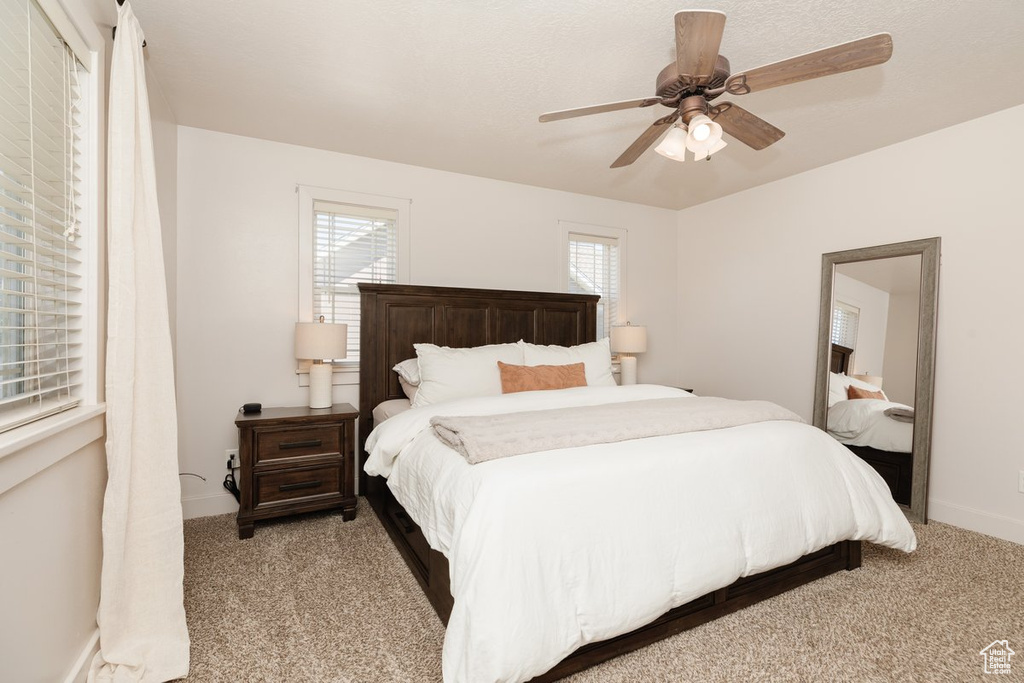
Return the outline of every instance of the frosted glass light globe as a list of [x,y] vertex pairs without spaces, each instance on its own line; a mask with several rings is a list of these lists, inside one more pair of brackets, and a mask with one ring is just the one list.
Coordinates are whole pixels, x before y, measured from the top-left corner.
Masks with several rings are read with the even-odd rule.
[[685,157],[686,147],[686,130],[677,125],[672,128],[662,141],[655,149],[656,152],[668,158],[678,161],[683,161]]

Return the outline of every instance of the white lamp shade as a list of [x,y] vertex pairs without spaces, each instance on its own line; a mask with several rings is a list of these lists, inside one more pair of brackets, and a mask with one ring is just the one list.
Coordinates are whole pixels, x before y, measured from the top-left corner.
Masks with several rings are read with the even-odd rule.
[[347,342],[348,330],[346,324],[340,324],[313,322],[308,323],[300,322],[295,324],[295,358],[300,359],[321,360],[343,358],[347,356]]
[[713,121],[708,117],[704,115],[697,115],[690,121],[686,138],[686,145],[691,151],[706,150],[710,148],[721,139],[723,131],[721,125]]
[[656,152],[667,158],[683,162],[685,158],[687,134],[685,129],[678,126],[673,126],[663,140],[655,149]]
[[699,150],[694,152],[695,160],[699,161],[707,159],[728,145],[724,140],[719,139],[719,140],[706,150]]
[[647,349],[647,332],[645,326],[630,325],[612,326],[610,337],[610,346],[612,351],[618,353],[644,353]]
[[856,374],[850,376],[853,378],[872,385],[882,389],[883,377],[879,376],[873,376],[865,374],[858,375]]
[[687,149],[694,153],[695,160],[702,160],[708,158],[713,154],[723,148],[725,144],[722,140],[722,127],[705,115],[697,115],[691,119],[685,143]]
[[703,143],[711,138],[713,131],[713,123],[711,119],[705,115],[697,115],[690,120],[688,127],[688,133],[687,140],[692,143]]

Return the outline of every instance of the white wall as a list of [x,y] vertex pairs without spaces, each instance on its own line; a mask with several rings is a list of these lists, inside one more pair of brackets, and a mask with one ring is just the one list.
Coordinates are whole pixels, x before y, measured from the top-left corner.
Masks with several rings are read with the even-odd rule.
[[[298,311],[297,184],[411,199],[411,280],[412,284],[559,291],[559,219],[628,229],[622,318],[648,326],[650,350],[639,359],[639,373],[645,381],[672,383],[676,376],[676,212],[643,206],[184,127],[178,130],[178,395],[181,468],[207,477],[207,483],[190,477],[182,481],[185,515],[213,514],[237,509],[233,499],[222,488],[225,449],[235,447],[238,437],[232,421],[243,402],[258,401],[268,405],[304,405],[309,391],[299,387],[293,356],[293,327]],[[335,400],[359,405],[355,386],[335,389]]]
[[158,194],[159,213],[161,222],[162,244],[167,285],[168,307],[172,346],[172,352],[176,352],[177,279],[177,121],[153,70],[147,66],[147,87],[150,103]]
[[847,374],[859,374],[884,375],[885,348],[889,306],[889,293],[854,279],[841,273],[842,265],[836,268],[834,279],[834,301],[840,301],[859,309],[858,332],[852,362],[852,367]]
[[[1024,106],[1011,109],[679,212],[679,316],[682,380],[722,396],[772,399],[810,418],[813,396],[821,253],[934,236],[942,237],[933,443],[929,508],[930,517],[1024,543],[1024,495],[1017,492],[1017,473],[1024,463],[1016,428],[1022,408],[1020,373],[1012,362],[1015,340],[1024,337],[1024,321],[1014,314],[1021,289],[1019,261],[1024,253],[1024,234],[1020,222],[1020,159],[1024,151]],[[969,156],[949,154],[980,129],[995,143],[974,148]]]
[[0,536],[4,561],[0,565],[0,679],[7,681],[51,683],[63,680],[84,649],[90,649],[96,629],[101,555],[101,509],[106,476],[104,446],[101,438],[0,495]]
[[890,400],[912,406],[915,405],[916,368],[919,306],[920,292],[889,294],[889,311],[885,349],[885,358],[884,391]]

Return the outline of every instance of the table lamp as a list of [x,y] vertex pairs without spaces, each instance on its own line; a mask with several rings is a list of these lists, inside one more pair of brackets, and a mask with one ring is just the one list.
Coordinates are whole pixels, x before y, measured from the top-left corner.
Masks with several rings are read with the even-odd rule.
[[309,408],[330,408],[333,403],[333,370],[330,360],[347,357],[347,324],[324,323],[322,315],[320,322],[298,322],[295,326],[295,355],[297,359],[304,359],[313,361],[309,371],[310,383]]
[[851,377],[858,380],[875,386],[882,389],[883,377],[879,376],[874,376],[867,374],[853,374]]
[[611,329],[610,340],[611,351],[619,354],[621,385],[637,384],[636,356],[630,354],[647,352],[647,332],[645,326],[635,326],[627,321],[626,325],[613,326]]

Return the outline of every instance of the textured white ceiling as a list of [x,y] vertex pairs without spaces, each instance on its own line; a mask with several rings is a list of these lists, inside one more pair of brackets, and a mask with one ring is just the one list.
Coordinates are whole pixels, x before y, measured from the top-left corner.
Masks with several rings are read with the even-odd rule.
[[[722,53],[730,59],[734,72],[883,31],[893,35],[894,55],[885,65],[743,96],[736,102],[787,132],[785,139],[760,153],[734,141],[710,162],[679,164],[649,151],[630,167],[610,170],[609,165],[665,108],[660,106],[540,124],[536,116],[547,111],[653,95],[655,74],[673,59],[673,13],[686,6],[664,0],[260,0],[132,0],[148,39],[148,57],[180,124],[469,174],[678,209],[778,179],[1024,102],[1024,3],[1020,0],[867,0],[860,2],[821,0],[718,0],[703,5],[728,14]],[[950,150],[952,164],[963,150]]]

